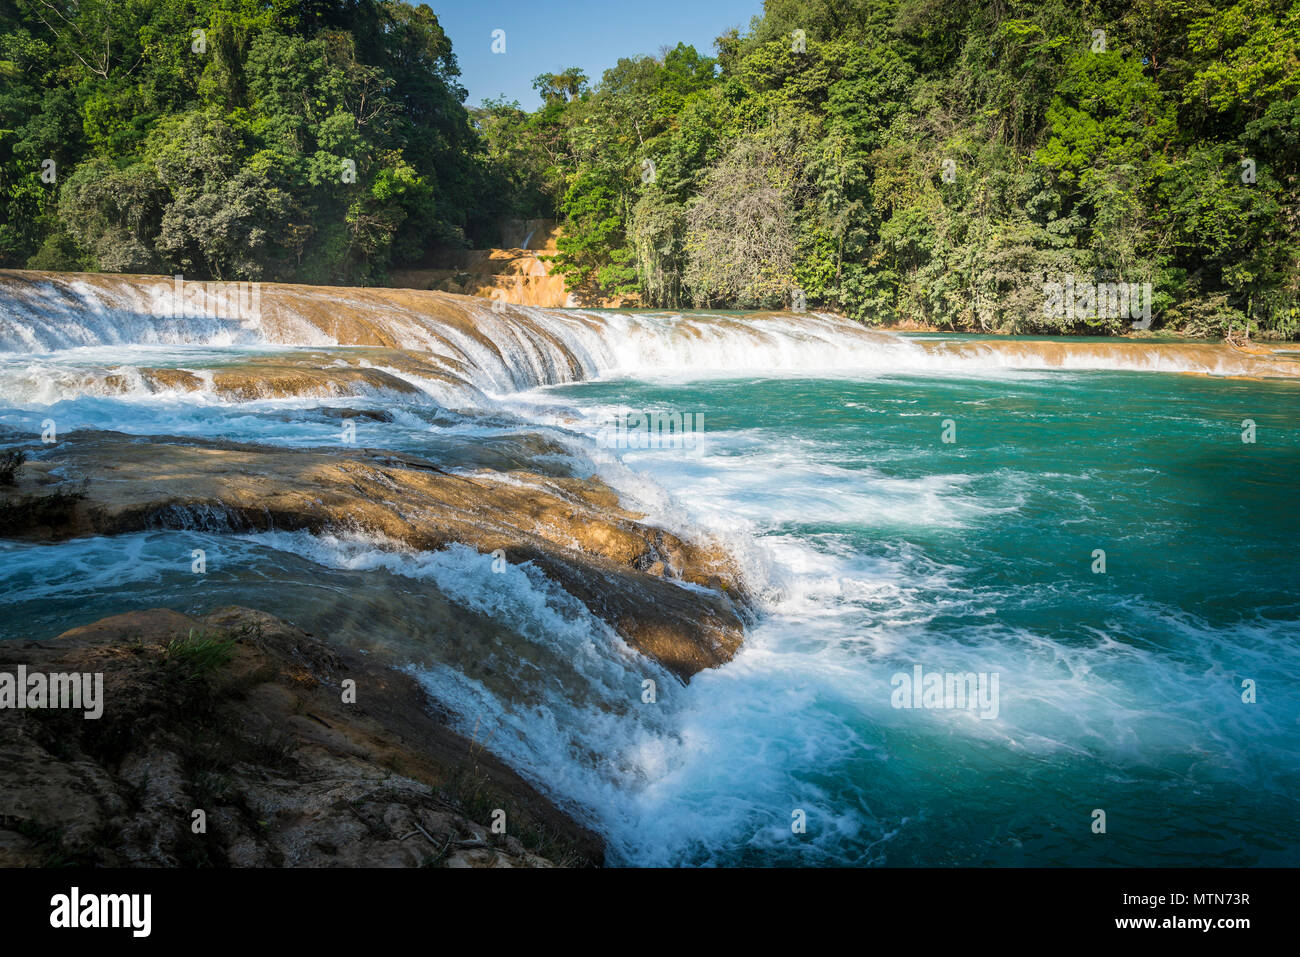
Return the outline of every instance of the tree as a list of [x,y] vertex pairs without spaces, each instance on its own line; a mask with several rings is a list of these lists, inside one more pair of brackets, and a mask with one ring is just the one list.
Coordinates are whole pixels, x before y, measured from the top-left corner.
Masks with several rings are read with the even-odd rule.
[[687,209],[686,260],[683,281],[696,305],[711,305],[716,302],[735,303],[745,306],[776,305],[789,300],[794,286],[794,250],[793,223],[794,179],[789,158],[775,145],[745,138],[707,175],[701,193]]

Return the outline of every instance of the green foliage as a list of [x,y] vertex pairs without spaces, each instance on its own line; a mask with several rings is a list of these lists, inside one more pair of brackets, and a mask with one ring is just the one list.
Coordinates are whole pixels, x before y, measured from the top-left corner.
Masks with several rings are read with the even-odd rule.
[[[1300,303],[1300,0],[1128,0],[1082,5],[1064,0],[1015,0],[989,5],[956,0],[769,0],[748,28],[719,36],[714,57],[686,45],[620,60],[596,82],[576,67],[537,76],[538,110],[494,100],[466,112],[451,44],[430,8],[388,0],[131,0],[83,0],[59,17],[44,0],[0,1],[0,265],[172,272],[204,277],[374,283],[440,245],[495,244],[501,217],[559,217],[564,228],[553,266],[589,297],[639,296],[644,305],[771,306],[797,299],[874,324],[914,320],[953,329],[1064,332],[1125,332],[1129,317],[1071,318],[1044,314],[1044,284],[1072,275],[1079,281],[1152,283],[1157,326],[1202,334],[1247,321],[1257,330],[1294,336]],[[194,29],[206,29],[206,53],[190,49]],[[57,185],[40,177],[46,159],[58,166]]]
[[[716,60],[681,45],[658,56],[622,59],[593,86],[565,84],[562,75],[541,77],[548,103],[532,115],[517,111],[490,137],[496,155],[523,163],[519,195],[549,199],[565,225],[557,267],[585,291],[608,294],[636,289],[645,305],[772,305],[801,290],[811,308],[831,308],[871,324],[915,320],[955,329],[1062,333],[1127,331],[1130,317],[1069,318],[1044,314],[1044,284],[1072,275],[1080,282],[1152,282],[1156,323],[1200,334],[1222,330],[1235,316],[1282,335],[1294,335],[1300,267],[1300,4],[1293,0],[1240,0],[1226,11],[1203,0],[1128,0],[1085,10],[1063,0],[1018,0],[990,7],[949,0],[768,0],[750,28],[718,37]],[[765,164],[775,149],[781,158],[778,177]],[[1241,179],[1245,159],[1253,161],[1254,183]],[[1106,31],[1105,48],[1093,42],[1095,28]]]
[[631,289],[635,279],[634,269],[629,265],[631,251],[626,245],[623,224],[622,197],[616,184],[594,171],[581,175],[569,187],[562,201],[569,227],[557,241],[556,269],[565,275],[572,287],[587,292],[601,291],[616,295]]
[[[390,267],[418,262],[434,244],[464,245],[467,231],[484,228],[505,210],[490,201],[481,143],[469,119],[451,45],[430,8],[388,0],[323,0],[305,5],[279,0],[135,0],[129,3],[89,0],[70,5],[18,0],[0,6],[0,265],[182,273],[198,278],[362,283],[380,281]],[[56,183],[41,177],[45,160],[55,161]]]
[[776,306],[789,300],[794,288],[793,227],[796,191],[796,169],[786,143],[770,144],[744,139],[711,172],[687,210],[685,283],[697,305],[737,304],[743,307]]
[[175,665],[183,676],[183,680],[189,682],[200,680],[231,661],[234,655],[233,648],[238,636],[204,633],[192,629],[186,637],[172,639],[164,648],[164,660]]

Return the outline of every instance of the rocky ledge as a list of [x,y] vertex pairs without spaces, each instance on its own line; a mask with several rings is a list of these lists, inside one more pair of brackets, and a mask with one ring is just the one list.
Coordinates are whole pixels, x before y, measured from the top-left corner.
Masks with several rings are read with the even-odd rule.
[[11,674],[103,674],[102,715],[88,719],[82,710],[0,708],[0,866],[588,866],[603,861],[603,842],[557,809],[506,766],[432,716],[422,690],[408,676],[327,644],[263,612],[228,606],[200,620],[164,609],[118,615],[44,641],[9,644],[3,670]]
[[150,529],[361,531],[401,546],[430,551],[461,542],[483,553],[497,553],[512,563],[532,562],[633,645],[685,681],[700,670],[727,662],[740,646],[751,601],[729,555],[720,547],[686,541],[622,508],[615,493],[598,480],[541,474],[528,468],[451,470],[410,454],[347,447],[347,451],[283,449],[221,441],[138,437],[106,432],[78,432],[43,450],[36,449],[13,487],[0,487],[0,536],[53,540],[82,535],[111,535]]

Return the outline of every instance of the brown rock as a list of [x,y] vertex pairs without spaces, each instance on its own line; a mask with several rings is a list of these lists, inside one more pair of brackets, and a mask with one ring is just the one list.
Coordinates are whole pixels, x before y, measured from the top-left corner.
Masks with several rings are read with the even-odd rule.
[[[558,810],[507,767],[430,716],[423,693],[410,678],[324,643],[262,612],[231,606],[199,620],[165,609],[119,615],[66,633],[51,641],[7,648],[8,669],[25,664],[30,671],[104,673],[104,713],[97,721],[70,711],[0,710],[0,864],[13,866],[75,863],[96,866],[540,866],[598,864],[604,855],[600,840]],[[207,667],[193,651],[195,638],[227,642],[228,659]],[[510,835],[490,833],[490,810],[506,809]],[[344,677],[357,682],[357,704],[345,704],[339,691]],[[193,833],[194,810],[206,812],[206,833]]]
[[[510,562],[533,562],[633,644],[682,678],[729,660],[740,645],[749,608],[747,592],[728,556],[721,549],[684,540],[620,508],[612,491],[596,480],[547,476],[527,471],[451,473],[427,459],[361,448],[346,453],[277,449],[218,441],[142,439],[112,433],[78,432],[27,464],[15,489],[0,491],[0,534],[40,538],[126,533],[151,528],[206,528],[216,530],[363,530],[426,551],[462,542],[485,554],[501,549]],[[684,588],[684,582],[710,590]]]

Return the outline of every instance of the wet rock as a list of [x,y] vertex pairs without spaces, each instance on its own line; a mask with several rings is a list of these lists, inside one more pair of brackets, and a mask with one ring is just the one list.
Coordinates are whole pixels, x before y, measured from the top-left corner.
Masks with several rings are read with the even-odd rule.
[[[7,535],[40,538],[124,533],[153,528],[184,528],[217,531],[307,530],[312,532],[357,530],[420,550],[434,550],[461,542],[483,553],[502,552],[511,563],[532,562],[636,646],[682,678],[729,660],[740,646],[752,604],[744,584],[728,553],[716,545],[687,541],[623,509],[613,491],[597,480],[538,474],[527,470],[453,472],[418,456],[378,450],[331,451],[280,449],[229,442],[129,437],[113,433],[78,432],[25,465],[18,486],[0,492],[0,516]],[[42,510],[36,503],[71,494],[71,474],[81,478],[76,498],[63,503],[59,522],[25,520]]]
[[[334,648],[266,613],[232,606],[200,619],[163,609],[114,616],[48,640],[7,648],[7,668],[25,665],[30,672],[103,672],[104,712],[97,721],[68,710],[0,710],[0,865],[181,866],[566,866],[598,864],[604,855],[600,840],[563,814],[508,768],[430,716],[421,690],[406,676]],[[509,834],[490,832],[490,808],[506,808]],[[345,704],[339,691],[345,678],[356,683],[358,704]],[[223,654],[205,657],[202,642],[217,642]],[[206,830],[195,830],[195,810],[204,811]]]

